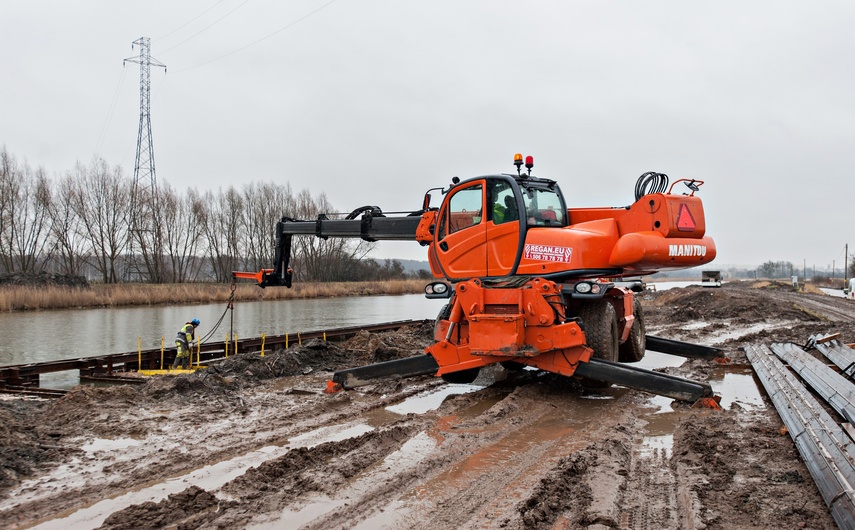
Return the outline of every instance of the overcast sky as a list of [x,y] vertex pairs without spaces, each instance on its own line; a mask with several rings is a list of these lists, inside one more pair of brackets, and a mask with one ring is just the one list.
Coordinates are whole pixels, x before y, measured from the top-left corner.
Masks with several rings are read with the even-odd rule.
[[[121,62],[140,53],[130,43],[150,36],[152,57],[166,64],[169,70],[151,68],[151,119],[158,181],[180,189],[214,190],[256,181],[278,182],[327,196],[340,212],[373,203],[388,211],[418,209],[425,189],[446,185],[451,178],[513,171],[512,158],[516,152],[535,156],[534,174],[559,181],[571,207],[620,206],[632,203],[636,178],[647,170],[701,180],[708,232],[716,241],[720,265],[783,260],[820,269],[842,267],[845,243],[855,246],[855,67],[855,2],[686,2],[564,2],[335,0],[83,1],[5,0],[0,18],[0,144],[20,160],[58,176],[97,155],[132,175],[139,121],[139,65]],[[426,259],[426,250],[415,243],[381,243],[375,256]]]

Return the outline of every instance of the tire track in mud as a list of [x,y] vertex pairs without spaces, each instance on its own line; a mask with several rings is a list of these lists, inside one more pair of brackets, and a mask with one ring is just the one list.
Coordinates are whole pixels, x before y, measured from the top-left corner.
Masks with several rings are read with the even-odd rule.
[[851,302],[845,299],[826,295],[820,295],[809,293],[803,293],[795,302],[792,297],[787,297],[781,293],[773,293],[772,296],[781,304],[792,304],[794,307],[803,308],[809,312],[818,314],[822,318],[834,322],[855,323],[855,311]]
[[662,528],[690,528],[680,524],[677,500],[677,479],[670,466],[670,451],[665,448],[659,448],[635,448],[632,453],[632,461],[627,482],[626,494],[621,506],[620,515],[620,528],[629,528],[639,530],[650,530]]
[[517,505],[524,500],[523,494],[536,486],[538,480],[549,468],[551,462],[584,445],[584,436],[575,435],[581,422],[574,420],[561,399],[550,399],[533,386],[519,388],[480,417],[453,424],[446,434],[446,445],[441,449],[455,454],[456,458],[421,483],[415,490],[418,497],[429,500],[425,503],[430,513],[429,521],[418,524],[413,528],[458,527],[465,522],[484,521],[509,521],[516,510]]
[[[40,521],[45,522],[62,513],[73,516],[76,510],[89,508],[104,499],[104,484],[94,484],[95,479],[115,471],[116,478],[107,481],[111,496],[120,496],[137,489],[148,488],[163,481],[174,480],[194,471],[246,455],[266,446],[287,445],[290,440],[318,430],[338,426],[343,429],[365,417],[370,423],[373,412],[442,385],[443,381],[432,378],[415,379],[406,386],[398,384],[379,385],[370,392],[327,396],[318,391],[302,391],[293,386],[294,381],[287,378],[276,384],[289,383],[286,390],[262,386],[234,401],[208,400],[203,406],[213,409],[212,402],[217,402],[220,408],[204,415],[187,406],[197,400],[191,394],[178,403],[161,404],[157,413],[160,422],[171,423],[167,430],[170,437],[183,439],[184,443],[177,447],[172,441],[165,447],[161,434],[155,432],[155,438],[142,438],[154,453],[147,457],[131,459],[104,466],[90,457],[69,472],[82,476],[90,476],[93,480],[55,488],[53,484],[62,479],[57,473],[69,474],[61,469],[42,478],[34,484],[22,484],[22,495],[13,492],[18,501],[12,510],[0,511],[0,526],[7,524],[13,516],[21,523],[27,522],[29,514],[41,511]],[[298,385],[321,389],[323,380],[314,378],[300,378]],[[139,405],[128,414],[138,416]],[[228,418],[221,421],[211,421],[216,418]]]
[[[475,393],[449,397],[436,413],[420,417],[411,415],[404,422],[418,422],[420,427],[413,436],[404,442],[396,453],[368,468],[351,482],[325,492],[323,496],[298,500],[287,512],[260,518],[263,526],[274,527],[281,524],[308,529],[321,528],[374,528],[383,525],[418,527],[418,521],[423,520],[419,499],[425,496],[421,483],[466,458],[469,450],[488,443],[492,437],[487,436],[471,438],[472,445],[459,444],[461,436],[456,430],[467,416],[475,416],[484,409],[484,403],[501,402],[508,391],[489,387]],[[435,528],[436,524],[431,522],[430,527]],[[458,526],[453,522],[450,527]]]
[[[627,428],[611,424],[605,428],[595,422],[598,415],[613,408],[615,400],[584,400],[575,393],[557,392],[536,384],[519,387],[496,402],[496,388],[456,399],[458,403],[444,406],[423,432],[438,444],[415,469],[404,468],[388,481],[393,487],[350,498],[347,506],[330,512],[301,528],[386,528],[496,527],[519,528],[530,527],[521,518],[526,503],[533,506],[566,501],[565,496],[556,496],[547,489],[532,496],[557,463],[600,437],[625,438],[629,436]],[[624,468],[623,464],[615,464],[613,453],[603,456],[603,467]],[[614,498],[619,480],[610,483],[606,497]],[[616,518],[616,502],[606,502],[610,518]],[[631,418],[625,413],[622,418],[628,424]],[[596,477],[602,487],[603,477]],[[493,403],[485,411],[485,403]]]
[[[409,435],[414,426],[397,425],[386,429],[373,431],[341,441],[323,443],[315,446],[294,448],[282,456],[268,460],[226,484],[214,493],[215,503],[207,502],[201,506],[196,505],[196,495],[190,494],[199,489],[194,486],[161,502],[136,505],[116,513],[107,518],[102,528],[112,529],[148,527],[178,526],[233,528],[243,527],[256,514],[274,511],[307,494],[333,491],[363,468],[394,451]],[[194,502],[183,506],[179,504],[182,496]],[[211,510],[211,504],[216,504],[216,511]]]
[[[606,399],[584,399],[575,393],[536,382],[516,387],[489,387],[475,393],[448,398],[435,414],[411,415],[354,438],[294,450],[259,465],[212,493],[219,502],[215,512],[208,501],[197,511],[186,505],[182,518],[168,524],[192,523],[199,528],[272,528],[285,526],[305,528],[470,528],[475,527],[546,528],[565,510],[571,520],[617,522],[620,491],[624,488],[633,420],[628,408],[615,405],[630,399],[625,392],[615,388]],[[140,505],[114,514],[105,528],[131,528],[124,525],[133,520],[163,520],[164,512],[172,513],[180,500],[194,501],[200,496],[187,489],[180,498],[176,495],[141,512]],[[566,496],[568,468],[572,477],[575,462],[588,462],[596,472],[584,474],[584,484]],[[603,414],[609,414],[616,422],[597,422]],[[585,487],[594,493],[586,496]]]
[[[203,513],[193,513],[193,506],[185,506],[179,517],[170,519],[167,523],[182,525],[193,521],[194,527],[230,528],[257,525],[261,527],[295,527],[298,521],[309,523],[309,527],[317,526],[317,522],[307,518],[302,508],[309,507],[308,514],[332,512],[322,527],[351,527],[354,517],[373,508],[419,477],[418,469],[414,469],[405,458],[388,462],[389,457],[415,441],[415,450],[434,447],[438,444],[425,434],[426,419],[422,416],[411,414],[405,417],[388,412],[377,417],[399,418],[390,424],[359,436],[309,447],[296,448],[280,457],[266,461],[213,492],[218,503],[217,515],[204,513],[210,512],[209,506],[202,506]],[[159,521],[159,525],[164,524],[164,514],[174,513],[176,503],[194,500],[197,496],[188,490],[154,505],[148,505],[147,511],[135,506],[113,515],[104,528],[134,528],[134,521]],[[367,419],[364,414],[354,413],[347,424],[358,423]],[[335,508],[344,505],[348,512],[337,522]],[[384,465],[394,471],[381,478],[377,468]],[[440,458],[428,463],[428,467],[442,463],[446,459]],[[362,498],[348,499],[348,494],[361,493]],[[417,463],[419,456],[409,459]],[[396,402],[402,399],[386,400]]]

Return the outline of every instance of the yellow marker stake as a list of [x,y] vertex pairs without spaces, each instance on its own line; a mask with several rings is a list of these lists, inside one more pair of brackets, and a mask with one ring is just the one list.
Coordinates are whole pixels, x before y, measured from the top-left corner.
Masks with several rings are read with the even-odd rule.
[[324,330],[323,335],[323,339],[326,343],[327,338],[326,337],[326,333]]
[[141,337],[138,336],[138,371],[142,369],[141,364]]
[[264,357],[265,355],[264,347],[265,345],[265,334],[262,334],[261,339],[262,339],[261,348],[261,356]]
[[285,339],[285,349],[287,350],[289,346],[288,347],[288,342],[289,336],[287,333]]
[[238,336],[236,332],[234,335],[234,354],[237,355],[238,353]]
[[162,335],[161,344],[161,351],[160,370],[164,369],[164,353],[165,339]]
[[298,346],[302,346],[301,337],[301,336],[300,332],[297,333],[298,341]]
[[196,363],[197,367],[200,366],[200,352],[201,344],[198,340],[197,342],[197,361]]
[[225,357],[228,358],[229,354],[228,352],[230,339],[230,335],[228,334],[226,335],[225,344]]

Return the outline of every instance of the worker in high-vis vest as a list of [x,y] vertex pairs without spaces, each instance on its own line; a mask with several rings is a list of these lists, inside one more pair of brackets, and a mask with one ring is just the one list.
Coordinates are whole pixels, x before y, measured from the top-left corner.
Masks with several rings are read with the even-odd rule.
[[173,364],[173,368],[180,366],[185,369],[189,366],[192,355],[192,344],[194,340],[195,330],[201,322],[195,317],[193,320],[185,324],[178,333],[175,342],[177,350],[177,354]]

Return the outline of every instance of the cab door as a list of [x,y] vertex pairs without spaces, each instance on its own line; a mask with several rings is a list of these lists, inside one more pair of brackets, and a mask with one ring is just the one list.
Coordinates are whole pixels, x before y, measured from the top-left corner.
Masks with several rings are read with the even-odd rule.
[[449,193],[440,209],[433,248],[434,256],[446,277],[450,279],[459,279],[486,276],[486,219],[484,206],[485,202],[485,181],[478,180],[459,185]]

